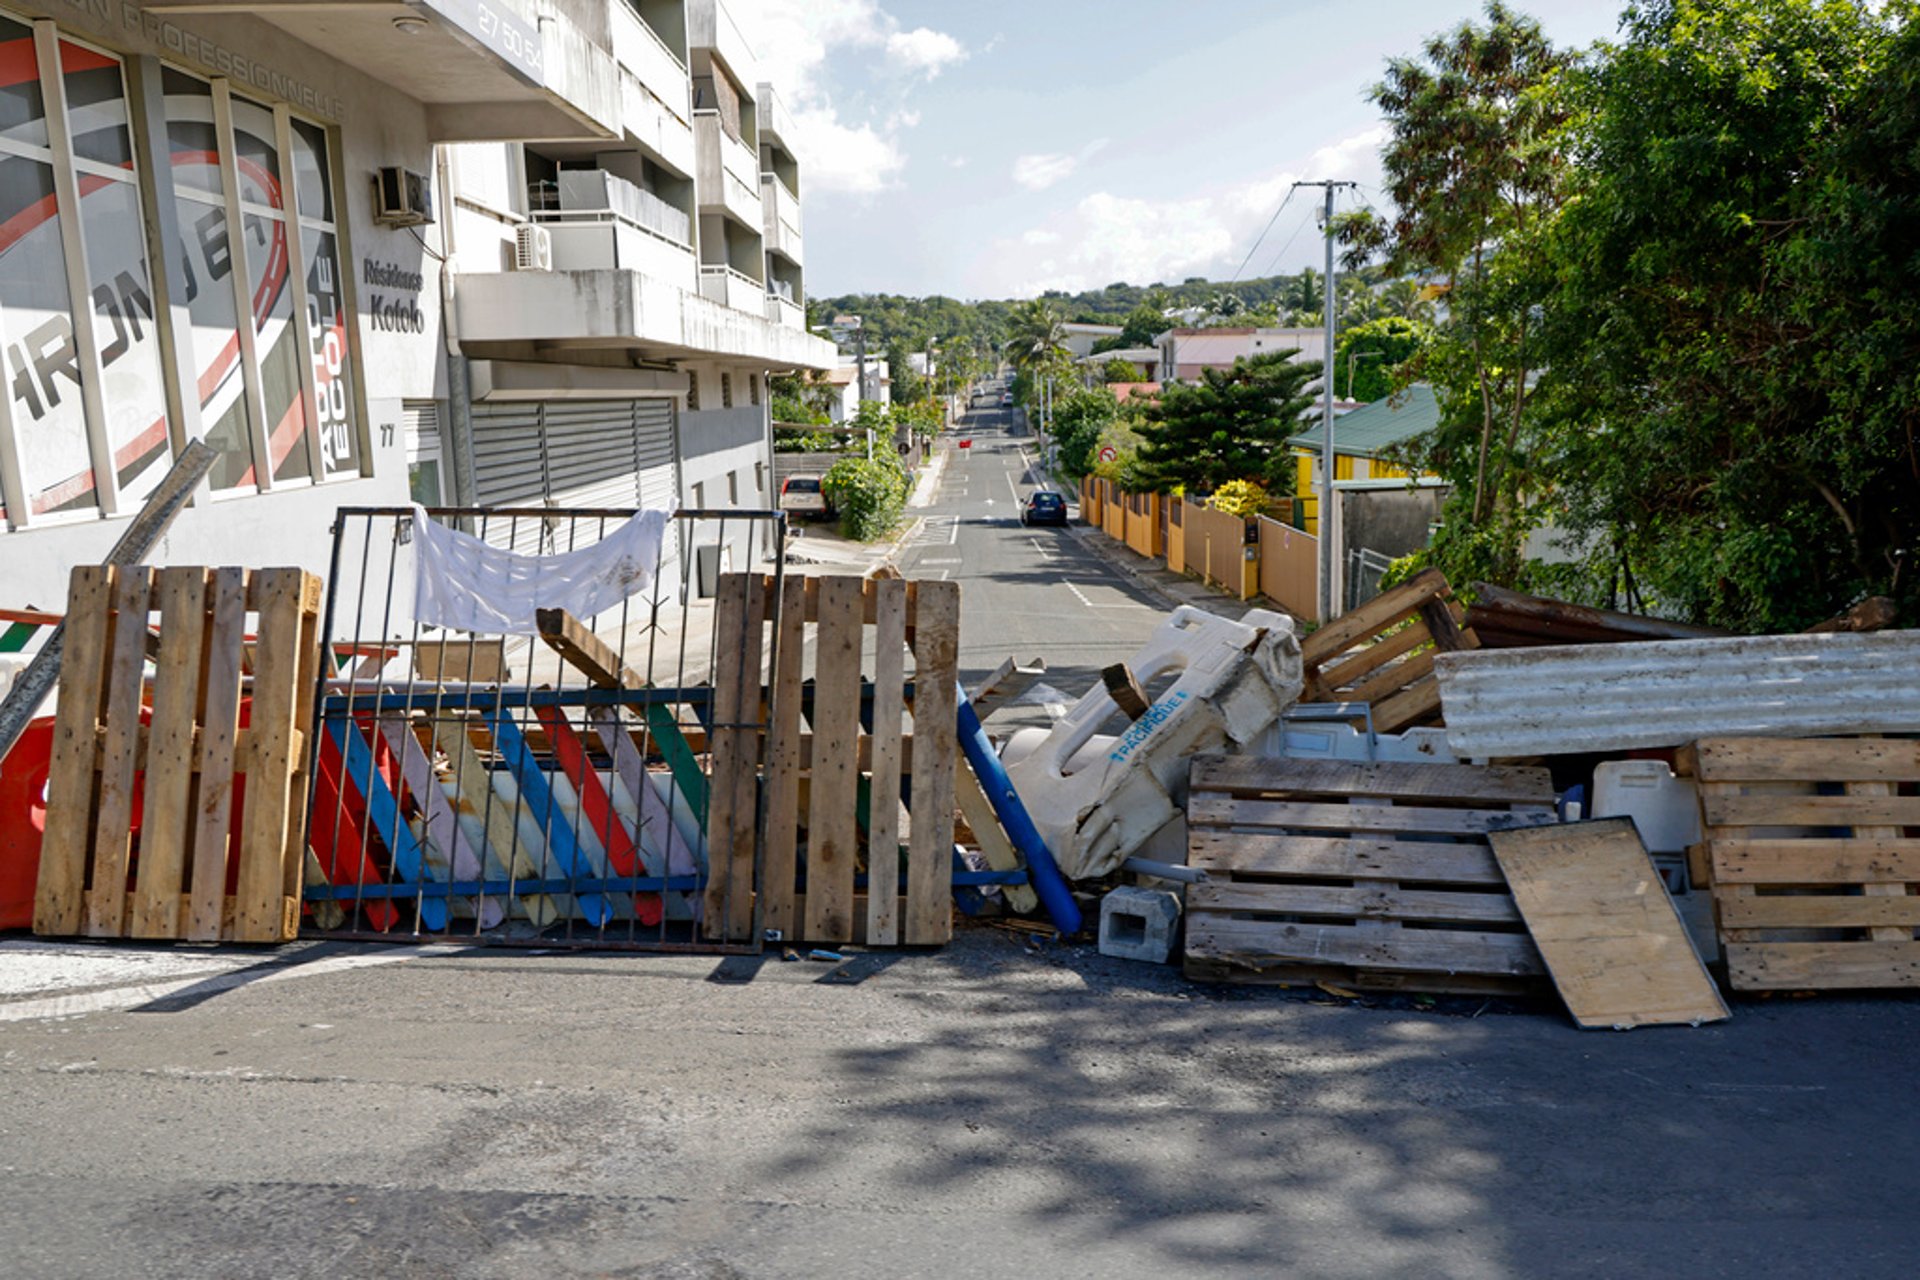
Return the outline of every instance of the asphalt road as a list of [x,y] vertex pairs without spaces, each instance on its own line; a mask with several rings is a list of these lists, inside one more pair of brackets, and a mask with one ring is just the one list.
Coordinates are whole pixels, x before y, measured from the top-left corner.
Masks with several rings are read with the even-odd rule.
[[[611,1277],[704,1280],[804,1277],[1421,1277],[1910,1276],[1920,1231],[1912,1062],[1920,1055],[1920,1000],[1901,998],[1736,1001],[1730,1023],[1619,1034],[1575,1032],[1558,1009],[1457,1001],[1348,1001],[1331,995],[1189,985],[1175,972],[976,927],[941,952],[856,955],[848,964],[315,945],[261,951],[0,942],[0,1275],[36,1277]],[[984,430],[936,512],[960,521],[916,550],[909,568],[966,578],[967,666],[981,672],[1009,652],[1058,658],[1059,683],[1129,650],[1157,616],[1052,529],[1029,538],[1007,523],[1021,442]]]
[[1019,519],[1022,502],[1036,488],[1051,487],[1035,466],[1034,438],[1023,430],[1015,434],[1011,410],[983,406],[964,417],[959,438],[971,440],[970,448],[951,451],[933,503],[919,512],[924,522],[898,559],[906,576],[942,578],[963,582],[960,661],[963,679],[970,685],[1013,656],[1024,663],[1037,658],[1047,664],[1046,689],[1022,704],[1001,711],[992,723],[996,731],[1020,723],[1046,724],[1048,689],[1070,701],[1099,682],[1099,669],[1132,656],[1166,616],[1165,606],[1060,526],[1023,527]]

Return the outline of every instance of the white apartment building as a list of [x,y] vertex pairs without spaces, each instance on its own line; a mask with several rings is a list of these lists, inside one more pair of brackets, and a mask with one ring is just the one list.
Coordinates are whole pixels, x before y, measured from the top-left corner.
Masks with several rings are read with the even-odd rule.
[[0,399],[0,604],[59,607],[71,565],[100,558],[188,439],[215,442],[222,459],[153,559],[157,563],[297,564],[324,573],[335,508],[422,500],[465,505],[771,506],[766,375],[834,365],[832,345],[804,331],[799,158],[774,89],[759,82],[749,43],[719,0],[412,0],[373,4],[272,0],[0,0],[0,336],[9,393]]

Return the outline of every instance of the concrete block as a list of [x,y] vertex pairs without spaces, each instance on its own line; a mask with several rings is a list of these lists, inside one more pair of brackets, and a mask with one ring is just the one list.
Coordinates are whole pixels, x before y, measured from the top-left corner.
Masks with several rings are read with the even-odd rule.
[[1181,907],[1180,899],[1175,893],[1129,886],[1113,889],[1102,901],[1098,951],[1105,956],[1157,963],[1169,963]]

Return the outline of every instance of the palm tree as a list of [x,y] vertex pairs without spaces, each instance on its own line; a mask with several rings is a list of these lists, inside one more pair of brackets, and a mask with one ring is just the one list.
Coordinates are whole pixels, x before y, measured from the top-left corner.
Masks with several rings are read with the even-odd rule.
[[1010,336],[1004,346],[1006,357],[1015,368],[1023,370],[1046,361],[1052,356],[1063,356],[1067,354],[1064,325],[1059,316],[1044,300],[1035,298],[1021,304],[1013,311],[1008,322]]

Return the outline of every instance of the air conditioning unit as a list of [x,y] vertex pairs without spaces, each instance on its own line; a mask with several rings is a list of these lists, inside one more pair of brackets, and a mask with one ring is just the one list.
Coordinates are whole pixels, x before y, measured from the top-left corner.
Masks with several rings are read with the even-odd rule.
[[423,174],[390,165],[378,170],[374,179],[375,221],[379,225],[398,227],[425,225],[433,222],[431,185]]
[[519,270],[536,270],[549,271],[553,269],[552,237],[548,227],[532,223],[523,223],[516,228],[515,267]]

